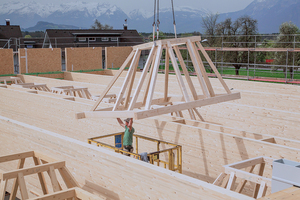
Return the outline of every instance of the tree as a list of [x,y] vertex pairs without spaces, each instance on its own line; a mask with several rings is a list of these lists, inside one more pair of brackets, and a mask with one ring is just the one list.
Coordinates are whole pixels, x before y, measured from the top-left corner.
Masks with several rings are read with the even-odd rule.
[[[205,17],[202,17],[202,21],[201,23],[203,30],[204,28],[204,33],[207,35],[214,36],[216,35],[217,26],[217,22],[219,15],[218,13],[215,14],[211,12],[208,12]],[[213,45],[215,42],[215,37],[210,38],[208,41],[209,46],[213,46]]]
[[[295,34],[299,34],[299,29],[296,25],[291,22],[285,22],[280,25],[279,30],[279,35],[276,42],[275,47],[280,48],[292,48],[290,49],[297,48],[297,47],[294,42],[300,41],[299,37],[296,37]],[[299,53],[291,52],[293,53],[280,52],[276,52],[275,57],[274,64],[277,65],[294,65],[299,66],[300,62],[300,57]],[[294,72],[295,68],[293,67],[289,67],[289,70],[291,79],[293,79]],[[286,73],[286,67],[283,67],[283,72]]]
[[[226,45],[226,47],[244,48],[248,48],[253,47],[254,38],[255,37],[251,36],[257,34],[257,20],[253,19],[249,16],[245,15],[245,16],[240,17],[233,22],[232,22],[231,18],[227,18],[225,21],[221,22],[216,25],[216,34],[222,35],[221,41]],[[236,75],[239,75],[239,71],[243,64],[241,63],[248,63],[248,52],[242,51],[236,51],[232,52],[224,52],[223,57],[229,62],[233,63],[235,70]]]
[[105,24],[105,25],[102,24],[96,19],[94,23],[91,27],[91,29],[107,30],[109,30],[113,29],[113,27],[109,25]]

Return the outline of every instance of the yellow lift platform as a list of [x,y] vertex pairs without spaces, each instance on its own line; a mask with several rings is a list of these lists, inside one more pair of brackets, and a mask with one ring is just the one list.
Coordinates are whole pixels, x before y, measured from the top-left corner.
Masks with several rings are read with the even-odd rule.
[[[135,138],[135,153],[133,153],[123,150],[123,140],[124,132],[114,133],[97,137],[89,138],[88,141],[89,144],[95,143],[100,146],[112,149],[116,152],[127,155],[131,155],[135,158],[142,160],[142,156],[139,153],[139,149],[138,145],[140,141],[138,140],[144,140],[156,143],[156,151],[152,152],[147,152],[147,156],[149,163],[154,164],[156,161],[157,166],[162,166],[167,169],[167,165],[169,170],[176,171],[182,174],[182,146],[160,140],[158,140],[140,135],[134,134],[133,135]],[[114,146],[100,141],[98,140],[106,140],[105,142],[111,143],[114,142]],[[171,146],[170,148],[166,148],[166,146]],[[161,149],[163,145],[165,148]]]

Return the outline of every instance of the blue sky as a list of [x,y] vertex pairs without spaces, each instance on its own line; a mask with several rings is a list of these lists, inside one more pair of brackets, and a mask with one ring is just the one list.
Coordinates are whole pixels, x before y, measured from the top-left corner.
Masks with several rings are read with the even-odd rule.
[[[174,6],[188,6],[199,9],[202,8],[206,9],[214,13],[223,13],[237,11],[243,9],[248,5],[255,0],[174,0]],[[116,5],[126,12],[129,12],[134,9],[143,9],[149,11],[153,11],[153,4],[154,0],[79,0],[86,2],[94,2],[105,3],[105,2]],[[45,4],[50,3],[60,4],[61,3],[79,1],[77,0],[50,0],[52,1],[46,0],[35,0],[37,2],[41,3],[44,2]],[[160,8],[167,7],[171,7],[171,0],[160,0]],[[34,1],[34,0],[13,0],[13,1],[26,2],[30,2]],[[11,0],[0,0],[0,4],[10,2]]]

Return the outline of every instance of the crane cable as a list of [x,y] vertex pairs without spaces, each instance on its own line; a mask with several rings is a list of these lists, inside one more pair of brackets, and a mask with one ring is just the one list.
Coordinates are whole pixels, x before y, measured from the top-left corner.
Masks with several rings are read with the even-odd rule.
[[176,28],[175,17],[174,9],[173,0],[171,0],[172,7],[173,21],[174,28],[175,38],[177,38]]
[[159,38],[159,23],[160,25],[159,16],[159,0],[157,0],[157,41]]
[[153,27],[153,42],[155,39],[155,27],[156,23],[155,25],[156,10],[156,0],[154,0],[154,20],[152,25]]

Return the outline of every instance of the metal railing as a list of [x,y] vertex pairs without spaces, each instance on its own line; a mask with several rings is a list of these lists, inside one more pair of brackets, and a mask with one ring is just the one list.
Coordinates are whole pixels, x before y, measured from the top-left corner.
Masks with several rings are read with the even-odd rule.
[[[141,156],[139,153],[139,139],[150,141],[156,143],[156,151],[148,153],[147,154],[148,159],[150,164],[157,164],[159,167],[161,162],[166,169],[168,166],[168,169],[173,171],[177,171],[182,174],[182,146],[160,140],[155,139],[147,137],[141,135],[133,134],[133,137],[135,137],[135,153],[126,151],[127,150],[123,150],[123,144],[122,139],[123,141],[124,132],[117,132],[119,133],[115,133],[101,136],[97,137],[89,138],[88,141],[89,144],[96,143],[97,147],[98,146],[109,148],[114,150],[115,152],[123,154],[128,154],[140,160],[142,160]],[[114,137],[114,141],[115,145],[107,144],[103,142],[97,141],[98,140],[103,139],[110,137]],[[170,148],[160,149],[161,144],[173,146]],[[161,155],[167,152],[167,156],[163,156]]]

